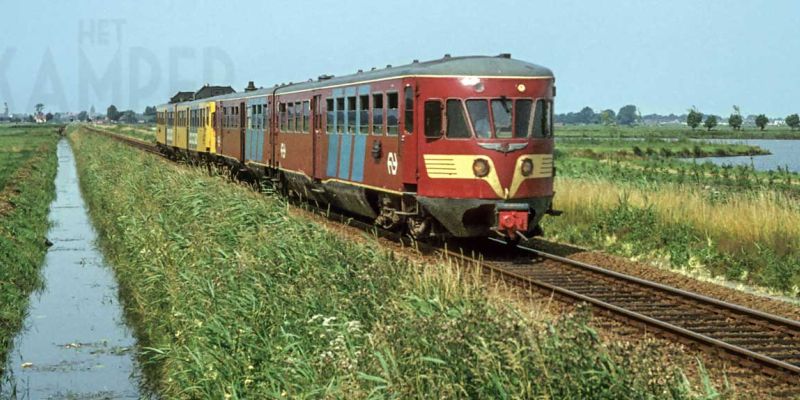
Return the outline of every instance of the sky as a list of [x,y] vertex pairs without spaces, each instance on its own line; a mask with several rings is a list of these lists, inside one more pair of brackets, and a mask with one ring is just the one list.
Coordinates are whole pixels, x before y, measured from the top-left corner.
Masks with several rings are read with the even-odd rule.
[[279,83],[304,81],[322,74],[345,75],[363,69],[441,58],[446,52],[454,56],[511,53],[514,58],[549,67],[557,78],[556,112],[576,111],[587,105],[598,111],[634,103],[643,114],[683,113],[693,105],[706,114],[729,115],[735,103],[745,115],[763,113],[777,118],[800,111],[800,1],[711,0],[525,1],[496,0],[314,1],[72,1],[0,0],[0,104],[7,101],[11,112],[32,112],[36,103],[44,103],[46,111],[105,110],[109,104],[141,112],[145,106],[164,103],[178,90],[196,90],[203,84],[231,85],[240,92],[250,79],[263,88]]

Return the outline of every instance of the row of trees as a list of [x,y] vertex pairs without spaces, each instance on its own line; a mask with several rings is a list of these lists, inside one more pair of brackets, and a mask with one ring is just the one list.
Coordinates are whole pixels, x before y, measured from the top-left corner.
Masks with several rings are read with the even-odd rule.
[[626,105],[615,113],[614,110],[607,109],[597,113],[590,107],[585,107],[578,112],[572,112],[565,114],[556,115],[556,121],[567,124],[601,124],[610,125],[614,124],[625,125],[632,125],[641,120],[641,116],[635,105]]
[[[686,124],[694,130],[702,123],[705,128],[710,131],[718,125],[718,117],[714,115],[705,116],[704,121],[704,115],[693,106],[688,112],[686,119]],[[741,130],[744,120],[738,106],[733,106],[734,112],[728,118],[728,124],[734,131]],[[788,116],[784,119],[785,123],[793,130],[800,127],[800,116],[796,113]],[[755,117],[755,123],[758,128],[763,131],[769,122],[768,117],[764,114],[760,114]]]

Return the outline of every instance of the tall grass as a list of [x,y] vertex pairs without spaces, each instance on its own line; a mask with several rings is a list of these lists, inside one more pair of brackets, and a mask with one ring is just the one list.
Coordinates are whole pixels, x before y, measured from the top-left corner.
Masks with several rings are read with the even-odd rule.
[[668,257],[674,267],[706,268],[708,272],[750,283],[754,283],[797,295],[800,284],[800,205],[795,198],[777,191],[750,191],[716,197],[707,190],[686,185],[666,184],[649,185],[645,187],[602,179],[561,178],[557,180],[555,207],[566,211],[561,218],[548,220],[553,237],[590,245],[607,247],[628,256]]
[[165,398],[688,398],[706,393],[694,393],[680,371],[665,360],[662,352],[652,347],[632,347],[601,341],[582,313],[550,324],[507,304],[489,299],[480,279],[465,277],[448,265],[414,266],[379,247],[367,234],[360,241],[341,237],[313,222],[290,215],[282,199],[263,196],[194,169],[183,169],[101,137],[79,134],[73,136],[82,188],[101,239],[102,246],[118,277],[127,315],[131,318],[143,352],[139,355],[150,381]]
[[41,285],[39,272],[47,247],[46,243],[48,206],[54,197],[55,187],[53,182],[57,167],[55,147],[58,138],[52,128],[40,129],[21,129],[15,134],[4,129],[0,136],[0,374],[2,377],[6,357],[16,332],[20,329],[27,308],[29,294]]

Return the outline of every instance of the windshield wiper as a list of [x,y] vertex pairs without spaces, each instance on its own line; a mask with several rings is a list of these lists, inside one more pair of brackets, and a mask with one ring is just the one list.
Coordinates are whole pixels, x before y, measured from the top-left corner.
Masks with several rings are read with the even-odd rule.
[[506,112],[509,113],[511,112],[507,104],[508,100],[506,96],[501,96],[500,98],[501,104]]

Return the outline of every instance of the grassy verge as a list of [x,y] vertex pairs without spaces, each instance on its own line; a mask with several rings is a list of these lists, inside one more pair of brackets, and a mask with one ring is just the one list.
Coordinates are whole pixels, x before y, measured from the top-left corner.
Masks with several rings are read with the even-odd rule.
[[29,294],[41,285],[39,271],[46,249],[46,234],[49,226],[47,218],[49,205],[54,197],[54,181],[57,165],[55,150],[58,137],[53,128],[32,127],[28,128],[0,129],[0,376],[3,371],[8,350],[16,333],[20,328],[27,308]]
[[720,190],[690,183],[668,183],[651,180],[615,180],[613,176],[584,175],[577,177],[566,174],[556,182],[556,208],[566,211],[562,217],[546,219],[546,230],[553,239],[598,248],[628,257],[656,260],[669,266],[708,276],[721,276],[727,279],[763,286],[796,297],[800,291],[800,204],[795,196],[782,191],[737,189]]
[[151,142],[155,142],[156,138],[156,129],[155,125],[137,125],[116,124],[112,125],[98,125],[95,127],[114,133],[129,136],[145,141]]
[[165,398],[685,398],[714,394],[707,386],[702,393],[693,392],[679,370],[665,361],[659,349],[602,342],[581,315],[547,323],[504,302],[491,298],[477,276],[463,276],[450,265],[419,267],[394,258],[366,235],[361,242],[342,238],[315,223],[291,216],[282,200],[263,196],[195,170],[180,168],[102,137],[79,134],[73,136],[82,188],[104,250],[115,271],[140,344],[146,349],[140,356],[151,382]]

